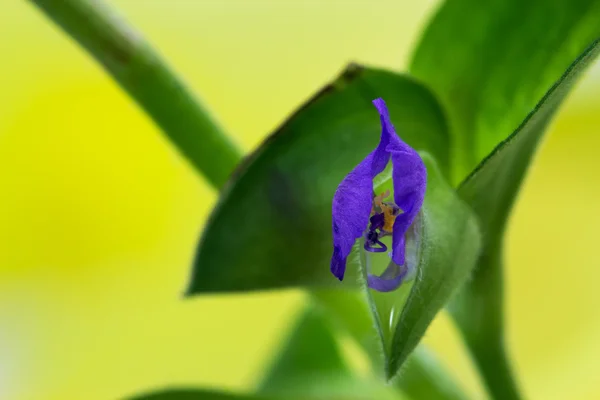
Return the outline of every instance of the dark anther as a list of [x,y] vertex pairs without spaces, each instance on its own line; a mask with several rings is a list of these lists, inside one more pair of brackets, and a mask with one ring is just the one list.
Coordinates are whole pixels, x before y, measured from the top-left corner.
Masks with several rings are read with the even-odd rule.
[[[379,236],[375,230],[371,230],[367,233],[364,248],[364,249],[370,252],[383,252],[387,251],[387,246],[379,240]],[[378,244],[381,247],[373,247]]]
[[370,223],[371,225],[369,229],[372,231],[383,228],[385,221],[383,212],[379,214],[376,214],[370,217]]

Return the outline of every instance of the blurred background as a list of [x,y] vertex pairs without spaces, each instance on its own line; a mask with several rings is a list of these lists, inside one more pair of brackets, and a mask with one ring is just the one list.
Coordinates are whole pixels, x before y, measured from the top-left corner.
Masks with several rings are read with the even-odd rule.
[[[217,195],[186,163],[149,120],[86,53],[25,1],[3,1],[0,5],[0,307],[0,399],[112,399],[168,385],[219,387],[242,391],[254,387],[305,300],[301,291],[292,291],[182,299],[196,242]],[[111,4],[157,48],[215,114],[243,150],[250,151],[303,101],[338,73],[349,60],[400,71],[405,69],[416,38],[438,1],[307,0],[111,0]],[[511,221],[507,250],[507,299],[508,337],[525,392],[530,399],[599,399],[597,376],[600,371],[600,257],[595,229],[600,225],[600,161],[595,150],[600,146],[600,70],[598,65],[587,74],[560,113],[531,171]],[[454,328],[445,315],[439,316],[424,340],[441,354],[444,362],[477,400],[485,397]]]

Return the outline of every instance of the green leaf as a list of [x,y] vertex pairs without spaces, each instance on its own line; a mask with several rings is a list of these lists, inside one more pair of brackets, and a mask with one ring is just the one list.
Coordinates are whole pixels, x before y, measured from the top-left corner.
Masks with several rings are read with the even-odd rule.
[[[307,397],[281,396],[275,397],[270,395],[266,396],[247,394],[230,394],[230,393],[199,389],[174,389],[138,396],[128,400],[372,400],[374,399],[389,400],[389,397],[374,397],[370,395],[351,394],[338,396],[334,395],[330,397]],[[373,395],[378,396],[378,392]],[[394,400],[402,400],[397,398]]]
[[293,332],[276,361],[271,367],[260,387],[259,392],[265,395],[276,395],[290,397],[328,400],[333,398],[348,399],[389,399],[396,400],[400,397],[393,389],[378,382],[360,377],[353,373],[346,364],[341,354],[331,326],[330,322],[319,308],[310,306],[305,309],[294,328]]
[[[447,110],[453,145],[453,182],[459,182],[501,141],[517,128],[517,133],[495,150],[469,178],[459,192],[475,210],[481,219],[484,242],[483,250],[474,278],[452,305],[450,309],[462,332],[492,396],[497,399],[509,400],[521,398],[504,349],[503,324],[502,240],[507,219],[526,170],[544,130],[573,79],[592,56],[586,48],[600,36],[600,0],[533,0],[525,2],[517,0],[456,0],[445,2],[426,30],[414,56],[411,71],[430,86]],[[549,104],[535,106],[550,86],[559,79],[560,83],[543,100]],[[570,62],[585,51],[586,55],[569,69]],[[570,72],[560,78],[567,67]],[[518,127],[527,116],[527,122]]]
[[381,369],[382,361],[382,344],[378,337],[371,312],[366,298],[366,294],[359,290],[314,289],[310,291],[311,296],[318,305],[329,313],[333,322],[341,329],[347,331],[350,335],[366,352],[375,370]]
[[[298,286],[341,286],[328,270],[332,250],[331,227],[331,204],[334,192],[342,178],[378,144],[381,128],[377,113],[370,101],[379,96],[386,100],[394,123],[401,137],[418,150],[426,150],[437,159],[443,171],[449,170],[448,138],[444,117],[432,94],[418,83],[406,77],[383,71],[352,66],[340,78],[324,89],[298,111],[240,166],[223,192],[221,198],[208,223],[198,249],[188,293],[193,294],[211,292],[252,290]],[[350,276],[343,284],[352,284]]]
[[417,400],[423,399],[432,400],[467,400],[467,396],[463,392],[452,379],[436,358],[433,353],[420,344],[411,355],[402,369],[395,383],[398,388],[408,394],[412,399]]
[[[382,343],[373,324],[373,318],[366,300],[366,294],[359,291],[339,290],[312,290],[311,294],[316,303],[331,316],[330,320],[347,332],[366,352],[375,370],[382,370],[383,356]],[[434,400],[465,400],[467,397],[434,356],[420,344],[415,351],[411,354],[395,380],[393,387],[415,400],[423,399]]]
[[529,164],[548,125],[570,89],[578,78],[600,53],[600,41],[596,41],[577,59],[547,93],[516,131],[492,152],[459,188],[459,195],[468,202],[479,217],[483,235],[486,239],[479,265],[473,278],[453,303],[450,309],[470,348],[479,367],[484,374],[488,386],[497,399],[511,399],[518,398],[516,387],[507,384],[510,380],[510,369],[504,353],[502,302],[502,253],[503,235],[509,214]]
[[[188,90],[183,83],[133,28],[127,25],[122,18],[116,17],[108,5],[99,0],[30,0],[34,4],[91,54],[121,86],[148,114],[198,171],[205,176],[210,183],[217,188],[223,185],[241,158],[240,153],[222,130],[201,104]],[[98,110],[100,116],[103,110]]]
[[351,382],[356,379],[347,366],[339,350],[337,342],[327,321],[320,312],[312,307],[308,307],[303,312],[277,359],[271,367],[260,387],[260,393],[287,393],[299,391],[303,394],[309,394],[315,390],[318,394],[325,394],[333,387],[334,392],[345,382]]
[[413,74],[427,83],[439,97],[447,112],[453,140],[453,158],[456,162],[453,183],[461,181],[496,145],[514,131],[548,89],[562,74],[576,57],[600,35],[600,0],[489,0],[455,0],[445,2],[427,27],[417,48],[410,69]]
[[[414,223],[417,237],[414,250],[419,256],[414,280],[405,283],[397,291],[382,293],[365,287],[383,349],[385,374],[388,379],[392,379],[417,345],[436,314],[444,307],[451,297],[466,281],[475,265],[480,249],[480,237],[476,219],[470,210],[446,182],[434,161],[427,153],[421,153],[428,172],[427,189],[421,215]],[[365,281],[368,267],[362,261],[361,268]],[[410,253],[410,234],[407,243],[407,254]],[[374,189],[378,194],[382,189]],[[386,265],[389,259],[384,256]]]
[[167,389],[167,390],[141,395],[129,399],[132,400],[277,400],[277,398],[254,395],[238,394],[202,389]]

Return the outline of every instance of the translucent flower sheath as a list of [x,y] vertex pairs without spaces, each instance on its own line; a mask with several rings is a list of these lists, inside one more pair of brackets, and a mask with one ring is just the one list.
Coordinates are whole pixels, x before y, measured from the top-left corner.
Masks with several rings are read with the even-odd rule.
[[[346,261],[357,239],[364,237],[363,250],[370,252],[387,252],[387,246],[379,240],[382,236],[392,235],[391,266],[380,276],[368,274],[368,286],[379,291],[392,291],[401,284],[408,270],[405,265],[406,251],[405,235],[421,208],[424,198],[426,186],[426,169],[418,153],[398,137],[391,122],[385,102],[380,98],[372,101],[380,115],[382,129],[380,142],[377,147],[342,180],[337,189],[333,199],[332,216],[333,243],[334,247],[331,263],[331,271],[339,280],[343,280],[346,267]],[[373,196],[373,179],[385,169],[391,159],[392,165],[393,193],[393,202],[385,201],[389,193]]]

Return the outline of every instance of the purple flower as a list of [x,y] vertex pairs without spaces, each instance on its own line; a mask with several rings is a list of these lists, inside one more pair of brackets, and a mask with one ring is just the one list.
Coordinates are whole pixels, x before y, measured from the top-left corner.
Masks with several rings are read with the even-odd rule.
[[[339,183],[333,199],[332,216],[334,250],[331,261],[331,271],[339,280],[343,279],[346,267],[346,261],[356,240],[362,237],[364,241],[363,249],[368,252],[387,252],[387,246],[379,240],[385,236],[392,235],[391,263],[387,270],[380,276],[368,274],[368,286],[378,291],[385,292],[398,288],[407,274],[408,268],[405,264],[405,235],[419,212],[423,202],[426,188],[426,169],[418,153],[398,137],[390,120],[388,111],[384,101],[380,98],[372,101],[380,115],[382,130],[379,145]],[[385,169],[391,157],[392,164],[393,202],[384,201],[389,192],[379,196],[373,195],[373,179]]]

